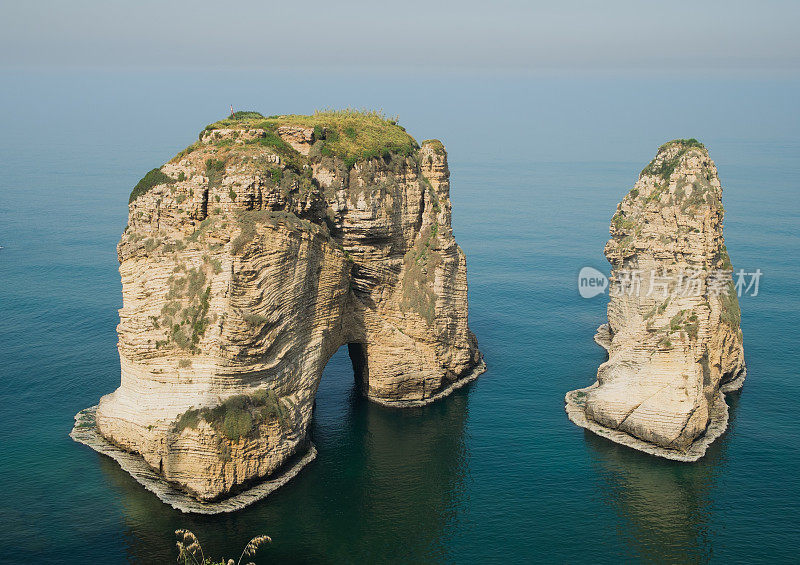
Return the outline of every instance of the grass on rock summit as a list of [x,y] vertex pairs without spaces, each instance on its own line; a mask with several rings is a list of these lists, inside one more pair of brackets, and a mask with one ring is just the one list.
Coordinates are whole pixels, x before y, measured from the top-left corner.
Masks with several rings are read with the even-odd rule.
[[[219,180],[224,172],[227,159],[252,152],[250,148],[262,147],[279,156],[284,167],[303,175],[310,158],[338,158],[350,169],[358,162],[378,158],[387,158],[393,155],[406,156],[412,155],[420,146],[397,122],[376,111],[347,109],[316,111],[311,115],[275,115],[266,117],[258,112],[250,111],[236,112],[229,117],[206,126],[199,136],[202,140],[204,135],[215,130],[261,130],[264,134],[237,144],[229,137],[195,142],[173,158],[171,162],[177,162],[202,148],[207,158],[207,175],[212,183]],[[312,156],[305,157],[296,151],[278,135],[278,129],[283,126],[296,126],[313,129],[315,142]],[[132,202],[155,186],[161,184],[172,184],[181,179],[172,179],[159,169],[153,169],[139,182],[131,193],[129,202]],[[278,182],[281,171],[277,167],[272,172],[273,179]],[[445,151],[440,142],[433,140],[436,144],[434,148],[437,152]]]
[[218,129],[262,129],[268,134],[257,142],[263,145],[272,145],[279,149],[288,147],[276,133],[279,126],[299,126],[313,128],[317,139],[323,140],[322,155],[340,157],[351,167],[355,162],[392,154],[409,155],[419,147],[416,142],[395,119],[389,119],[380,112],[346,109],[336,110],[315,111],[313,115],[275,115],[266,117],[256,111],[236,112],[231,117],[207,125],[204,131],[210,131]]

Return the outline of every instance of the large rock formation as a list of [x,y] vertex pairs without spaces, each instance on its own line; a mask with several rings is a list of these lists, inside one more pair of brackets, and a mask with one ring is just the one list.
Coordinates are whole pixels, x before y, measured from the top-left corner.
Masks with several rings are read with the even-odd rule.
[[341,345],[348,344],[358,384],[369,399],[396,406],[418,405],[440,397],[479,374],[483,366],[475,339],[468,327],[466,261],[452,234],[447,157],[442,143],[431,139],[420,146],[394,122],[375,115],[347,111],[265,118],[258,113],[242,113],[207,127],[193,145],[144,177],[131,194],[128,226],[117,247],[124,294],[118,329],[122,377],[119,389],[102,398],[96,411],[96,430],[116,446],[140,454],[152,469],[202,502],[217,499],[279,472],[288,462],[306,452],[315,394],[326,362]]
[[727,406],[721,393],[741,387],[745,372],[739,305],[730,274],[732,268],[722,235],[722,190],[715,167],[703,145],[695,140],[675,140],[662,146],[654,159],[642,172],[636,184],[619,205],[610,225],[611,238],[604,251],[612,267],[607,324],[600,326],[595,340],[608,350],[609,359],[598,368],[597,381],[593,386],[566,394],[567,413],[574,422],[614,441],[671,459],[694,460],[703,455],[707,445],[723,432],[727,424]]

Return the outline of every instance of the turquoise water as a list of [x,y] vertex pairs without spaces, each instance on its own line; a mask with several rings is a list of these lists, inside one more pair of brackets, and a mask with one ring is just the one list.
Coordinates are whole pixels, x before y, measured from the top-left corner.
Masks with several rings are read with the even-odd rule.
[[[275,540],[260,562],[439,562],[796,561],[800,537],[800,449],[796,411],[799,388],[797,265],[800,221],[797,81],[731,79],[686,83],[667,78],[455,77],[327,76],[321,93],[318,77],[288,73],[259,77],[226,76],[222,82],[197,74],[5,74],[0,103],[4,110],[0,192],[0,562],[173,563],[175,528],[193,529],[211,556],[236,555],[251,537],[265,532]],[[373,405],[355,395],[347,351],[339,350],[325,370],[311,433],[320,456],[290,484],[242,513],[212,517],[186,516],[160,503],[109,460],[68,439],[74,414],[117,386],[119,379],[115,326],[122,299],[114,247],[124,226],[128,192],[144,172],[168,159],[233,102],[270,112],[305,112],[327,105],[381,106],[396,114],[418,139],[441,136],[450,150],[455,233],[468,258],[471,324],[490,369],[476,382],[434,406],[400,411]],[[604,354],[591,337],[604,318],[605,298],[580,299],[575,285],[578,270],[587,264],[608,271],[602,253],[613,209],[662,141],[691,135],[705,140],[721,172],[726,212],[725,235],[734,266],[764,271],[759,296],[741,299],[748,378],[741,393],[730,396],[732,426],[700,462],[690,465],[658,460],[604,441],[570,424],[562,410],[565,391],[591,383]]]

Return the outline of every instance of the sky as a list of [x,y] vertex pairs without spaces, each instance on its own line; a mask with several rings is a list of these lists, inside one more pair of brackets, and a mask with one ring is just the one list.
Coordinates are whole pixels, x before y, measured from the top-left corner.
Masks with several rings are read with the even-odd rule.
[[800,67],[800,2],[793,0],[668,0],[553,0],[546,2],[509,0],[444,2],[405,0],[399,2],[310,0],[302,2],[233,1],[73,0],[0,0],[0,69],[336,69],[423,69],[436,70],[677,72],[794,75]]

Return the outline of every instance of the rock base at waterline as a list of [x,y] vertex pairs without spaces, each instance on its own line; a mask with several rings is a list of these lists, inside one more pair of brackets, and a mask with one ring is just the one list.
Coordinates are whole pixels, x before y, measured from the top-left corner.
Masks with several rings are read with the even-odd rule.
[[316,458],[317,452],[314,446],[310,444],[305,454],[288,462],[274,478],[267,479],[243,491],[222,500],[213,502],[201,502],[174,486],[150,468],[141,456],[124,450],[111,443],[98,433],[95,422],[96,405],[76,413],[75,423],[69,437],[77,442],[85,444],[96,451],[113,459],[140,484],[155,495],[163,502],[184,513],[211,514],[225,513],[240,510],[264,498],[296,476],[305,466]]
[[727,430],[729,418],[729,411],[724,394],[740,390],[746,377],[746,369],[737,378],[722,386],[717,394],[711,407],[709,422],[706,432],[694,441],[685,451],[681,451],[664,448],[642,440],[622,431],[605,427],[587,418],[585,413],[584,404],[587,393],[597,387],[597,383],[585,388],[574,390],[567,393],[565,397],[565,409],[569,418],[573,423],[613,442],[656,456],[672,460],[684,462],[695,462],[704,456],[709,446]]

